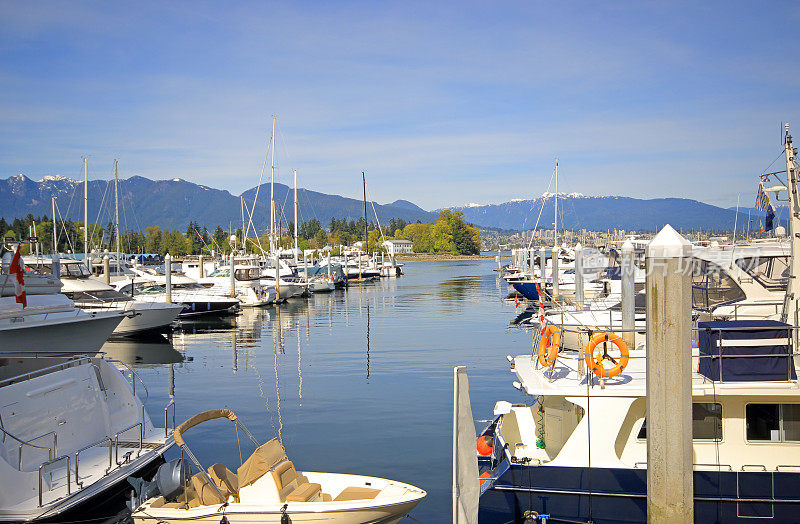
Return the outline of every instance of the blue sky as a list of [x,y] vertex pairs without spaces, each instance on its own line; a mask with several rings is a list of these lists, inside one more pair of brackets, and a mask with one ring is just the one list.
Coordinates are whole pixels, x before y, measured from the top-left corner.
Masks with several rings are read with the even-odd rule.
[[428,209],[471,202],[486,203],[539,196],[546,188],[556,155],[560,158],[560,191],[645,197],[684,196],[728,207],[741,193],[743,205],[753,205],[757,175],[780,153],[780,123],[796,122],[795,135],[800,137],[799,4],[788,2],[368,2],[0,2],[0,178],[22,173],[36,180],[47,173],[78,177],[82,154],[90,157],[90,177],[108,178],[116,157],[123,177],[137,174],[157,179],[178,177],[238,193],[257,184],[274,113],[278,117],[277,157],[279,181],[290,183],[291,169],[298,168],[301,186],[321,191],[359,197],[361,169],[366,170],[371,196],[380,202],[409,199]]

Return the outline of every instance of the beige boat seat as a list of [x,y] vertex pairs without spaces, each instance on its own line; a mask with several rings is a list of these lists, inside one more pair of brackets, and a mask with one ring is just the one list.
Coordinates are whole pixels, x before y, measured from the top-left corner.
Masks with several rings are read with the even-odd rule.
[[337,501],[366,500],[370,500],[375,498],[380,493],[380,489],[376,489],[361,487],[347,487],[335,498],[332,500]]
[[202,472],[193,476],[191,480],[191,484],[197,495],[193,499],[189,501],[189,507],[193,507],[191,502],[196,501],[201,505],[210,505],[221,504],[225,502],[214,487],[208,480]]
[[287,461],[288,458],[283,447],[278,439],[274,438],[258,447],[253,453],[237,470],[238,488],[239,489],[254,483],[266,473],[283,461]]
[[278,465],[271,471],[278,493],[280,501],[285,502],[311,502],[321,499],[321,485],[317,483],[299,482],[298,479],[306,478],[298,474],[292,462],[287,459]]
[[238,494],[239,488],[237,475],[232,472],[222,463],[217,463],[208,468],[208,474],[212,481],[226,497],[233,496],[235,501],[238,501]]

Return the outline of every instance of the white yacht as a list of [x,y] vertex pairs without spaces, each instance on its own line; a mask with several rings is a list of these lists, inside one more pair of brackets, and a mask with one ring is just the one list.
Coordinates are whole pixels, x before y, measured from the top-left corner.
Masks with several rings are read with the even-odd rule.
[[[214,293],[191,278],[181,273],[172,273],[171,278],[171,303],[183,305],[183,309],[179,315],[180,319],[205,315],[226,314],[235,312],[240,306],[240,300],[221,293]],[[166,277],[154,269],[141,267],[133,267],[128,278],[115,282],[111,285],[118,291],[126,295],[144,300],[166,302]]]
[[[127,486],[126,479],[133,474],[144,474],[162,460],[163,453],[173,444],[172,431],[166,424],[174,425],[174,403],[164,407],[164,427],[156,427],[145,409],[146,395],[144,402],[136,395],[136,381],[141,380],[130,370],[130,381],[108,359],[84,356],[31,358],[5,353],[0,355],[0,493],[0,521],[25,522],[47,520],[80,521],[97,505],[107,501],[111,494]],[[146,393],[142,383],[138,388]]]
[[[274,303],[276,299],[275,288],[262,282],[261,268],[256,265],[242,265],[236,264],[234,268],[235,290],[235,296],[240,302],[242,307],[257,307],[264,306]],[[230,296],[231,274],[231,265],[221,265],[207,276],[201,277],[186,273],[189,277],[194,279],[211,293]]]
[[[581,352],[562,351],[553,367],[541,367],[533,355],[520,355],[512,359],[512,369],[519,381],[517,386],[531,401],[517,404],[502,401],[495,404],[495,418],[479,437],[479,461],[482,480],[479,517],[481,522],[506,522],[516,514],[548,514],[553,521],[646,522],[647,441],[646,436],[646,348],[642,347],[625,362],[619,375],[602,379],[586,367]],[[797,379],[798,357],[791,326],[777,321],[749,321],[700,322],[698,333],[699,348],[691,349],[694,363],[692,376],[694,456],[695,514],[696,522],[749,522],[751,518],[764,518],[771,522],[798,522],[800,516],[800,424],[800,383]]]
[[[151,331],[166,330],[176,319],[183,309],[181,305],[164,303],[151,300],[135,300],[117,291],[113,288],[91,277],[85,263],[71,259],[60,259],[61,280],[63,284],[62,293],[75,302],[78,307],[87,311],[119,311],[130,312],[114,331],[114,336],[128,336]],[[26,264],[39,273],[52,274],[52,259],[39,257],[25,257]]]
[[23,308],[14,297],[0,297],[0,346],[6,350],[33,351],[98,351],[123,320],[131,314],[121,310],[107,311],[92,311],[86,312],[76,307],[74,303],[62,294],[27,295],[27,307]]

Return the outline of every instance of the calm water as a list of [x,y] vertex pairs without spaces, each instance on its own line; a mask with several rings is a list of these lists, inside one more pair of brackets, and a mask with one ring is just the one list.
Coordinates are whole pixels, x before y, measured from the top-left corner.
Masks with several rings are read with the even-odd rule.
[[[405,264],[406,276],[294,300],[273,308],[244,310],[240,315],[214,320],[185,322],[169,339],[108,342],[104,348],[110,356],[134,364],[148,387],[150,416],[161,426],[173,376],[178,423],[205,409],[224,407],[234,410],[259,440],[280,436],[297,469],[365,474],[409,482],[427,490],[428,496],[411,515],[426,523],[451,521],[452,370],[455,365],[468,365],[474,418],[489,419],[496,400],[519,401],[505,356],[530,350],[530,335],[506,327],[515,314],[514,304],[500,301],[506,290],[495,278],[493,260],[471,262],[419,262]],[[213,421],[188,432],[187,441],[204,467],[223,461],[234,471],[240,464],[232,426],[226,421]],[[245,460],[253,447],[242,448]]]

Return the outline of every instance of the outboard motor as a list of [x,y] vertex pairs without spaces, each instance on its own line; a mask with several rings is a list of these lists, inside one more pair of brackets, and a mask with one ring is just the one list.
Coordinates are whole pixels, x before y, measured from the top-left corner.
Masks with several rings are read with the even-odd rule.
[[151,481],[147,481],[141,478],[135,477],[128,477],[128,482],[133,486],[134,490],[128,503],[129,508],[132,512],[148,499],[159,496],[169,499],[177,496],[185,484],[186,480],[186,469],[183,464],[182,459],[178,458],[163,464],[159,467]]

